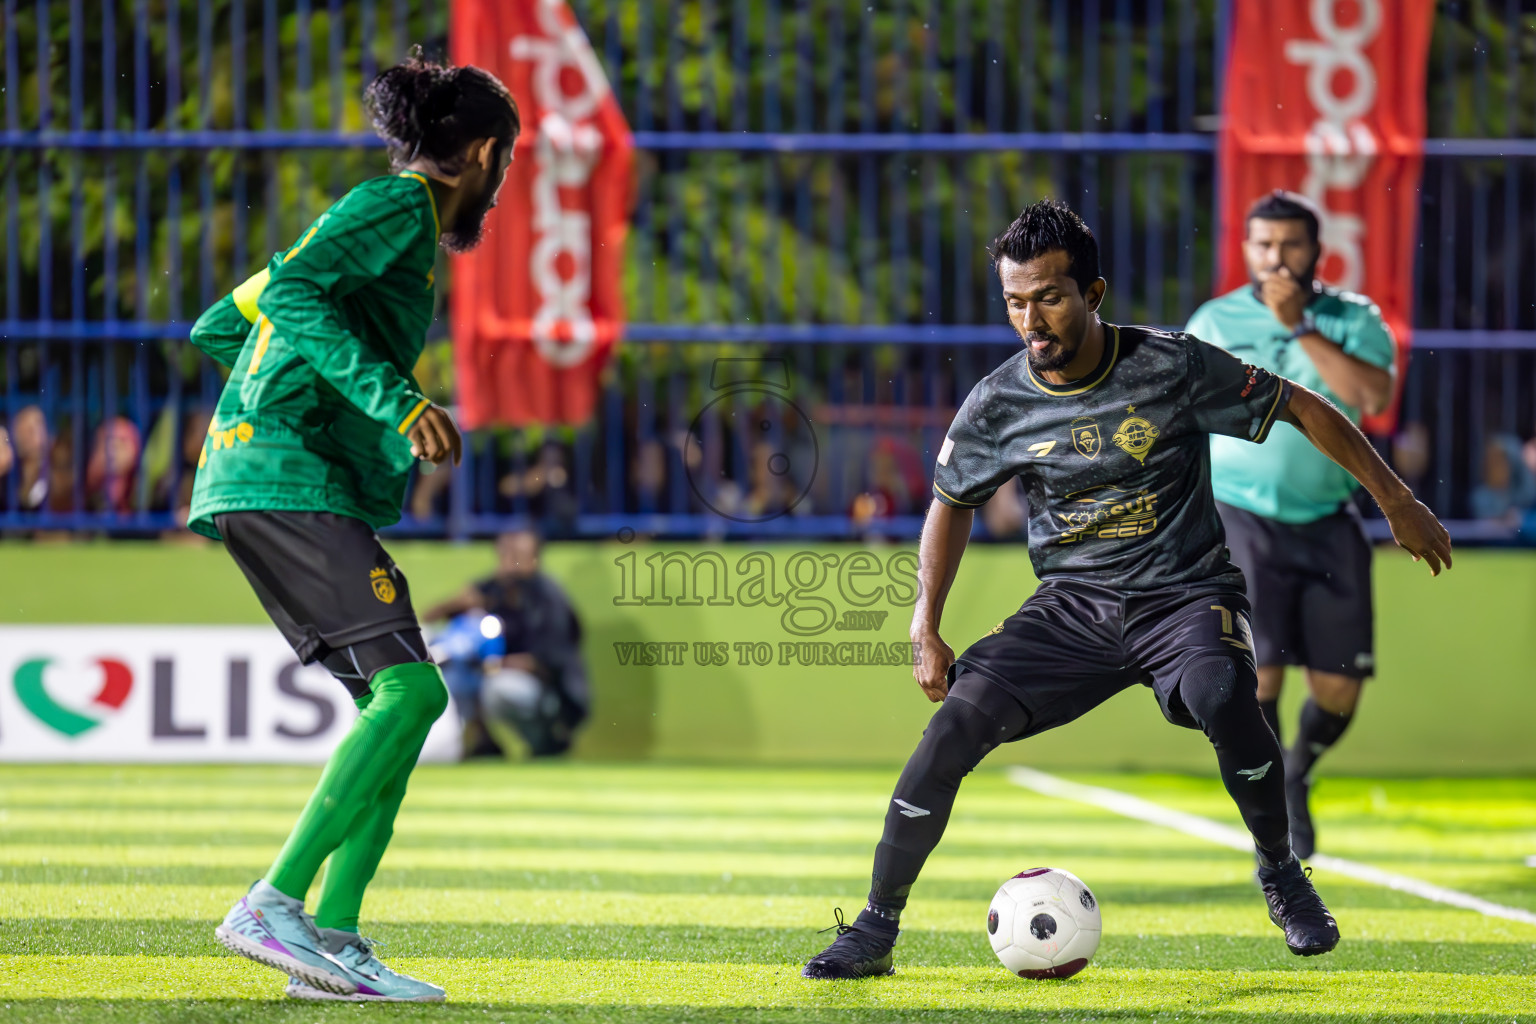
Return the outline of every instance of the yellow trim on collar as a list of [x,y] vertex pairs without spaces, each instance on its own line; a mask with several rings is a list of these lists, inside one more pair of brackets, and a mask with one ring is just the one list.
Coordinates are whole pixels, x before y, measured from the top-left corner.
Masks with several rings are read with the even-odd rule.
[[1097,378],[1082,386],[1071,390],[1056,390],[1057,386],[1042,381],[1035,377],[1026,360],[1026,369],[1031,381],[1044,393],[1058,397],[1063,397],[1081,394],[1095,387],[1105,379],[1117,363],[1120,344],[1120,336],[1118,326],[1106,324],[1114,333],[1114,343],[1111,355],[1104,369]]
[[421,182],[426,189],[433,215],[435,228],[438,234],[441,234],[441,225],[435,198],[427,178],[418,172],[404,171],[398,176],[412,178]]

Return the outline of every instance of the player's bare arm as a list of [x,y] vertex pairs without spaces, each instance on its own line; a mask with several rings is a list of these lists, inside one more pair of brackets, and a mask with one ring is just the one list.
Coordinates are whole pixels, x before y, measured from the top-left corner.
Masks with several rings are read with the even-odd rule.
[[952,585],[972,529],[974,511],[955,508],[935,498],[931,504],[920,540],[918,576],[919,585],[909,637],[915,646],[914,677],[930,701],[941,702],[948,690],[946,675],[955,658],[953,651],[940,637],[939,626],[945,600]]
[[1383,510],[1398,545],[1408,551],[1416,561],[1426,560],[1434,576],[1452,565],[1450,535],[1435,516],[1390,469],[1356,426],[1328,402],[1312,391],[1293,385],[1292,397],[1280,417],[1301,431],[1315,447],[1351,474],[1367,489]]

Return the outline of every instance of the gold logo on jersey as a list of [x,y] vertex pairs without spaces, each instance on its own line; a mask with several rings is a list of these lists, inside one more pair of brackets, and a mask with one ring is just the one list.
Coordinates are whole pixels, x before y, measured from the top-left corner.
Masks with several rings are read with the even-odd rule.
[[1155,441],[1160,435],[1160,429],[1143,417],[1133,415],[1127,417],[1120,425],[1112,439],[1115,444],[1138,461],[1143,463],[1147,454]]
[[370,580],[373,591],[378,600],[387,604],[393,603],[397,596],[397,592],[388,570],[382,567],[376,567],[370,573]]
[[1004,630],[1005,626],[1006,620],[1002,620],[985,634],[985,636],[990,636],[999,634]]
[[1102,449],[1102,439],[1097,422],[1085,416],[1073,420],[1070,427],[1074,447],[1086,458],[1090,460],[1095,459]]
[[1064,544],[1093,539],[1128,539],[1146,535],[1155,531],[1158,525],[1157,505],[1159,496],[1149,491],[1127,492],[1111,485],[1105,485],[1066,496],[1065,511],[1054,512],[1064,528],[1057,541]]

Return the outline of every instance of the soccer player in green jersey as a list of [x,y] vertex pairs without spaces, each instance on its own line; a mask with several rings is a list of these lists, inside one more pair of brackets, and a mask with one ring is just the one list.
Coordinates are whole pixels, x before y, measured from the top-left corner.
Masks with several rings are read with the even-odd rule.
[[[425,398],[411,376],[433,315],[436,250],[465,251],[476,245],[511,160],[520,122],[514,100],[499,80],[478,68],[435,64],[416,58],[382,73],[364,94],[375,129],[387,143],[396,173],[361,183],[326,211],[264,270],[206,312],[192,331],[192,342],[231,369],[200,457],[190,515],[191,529],[222,540],[301,661],[321,663],[347,687],[362,714],[332,755],[308,804],[272,866],[219,924],[216,937],[233,951],[289,973],[288,995],[311,999],[442,1001],[444,989],[388,969],[357,930],[363,894],[385,850],[410,776],[430,727],[447,706],[448,693],[421,634],[406,581],[374,534],[398,520],[410,469],[418,459],[435,464],[460,457],[461,438],[448,412]],[[314,917],[304,913],[307,891],[329,857]]]
[[[1340,931],[1290,848],[1279,744],[1257,704],[1255,666],[1242,573],[1229,560],[1210,485],[1210,434],[1263,443],[1276,422],[1287,422],[1365,485],[1381,505],[1399,543],[1437,572],[1450,562],[1449,537],[1433,515],[1388,468],[1354,425],[1317,394],[1188,335],[1107,323],[1097,315],[1105,293],[1096,240],[1082,220],[1059,202],[1028,206],[992,248],[1010,321],[1024,347],[976,385],[959,410],[936,459],[934,493],[919,545],[919,589],[910,632],[917,657],[913,675],[927,698],[941,703],[898,780],[875,854],[867,905],[801,972],[808,978],[846,979],[891,973],[900,919],[914,881],[943,834],[960,782],[993,748],[1069,723],[1129,686],[1148,685],[1169,722],[1203,731],[1213,746],[1219,774],[1254,840],[1258,879],[1272,919],[1296,955],[1322,955],[1337,946]],[[1029,496],[1029,551],[1040,585],[1023,605],[956,657],[940,634],[940,620],[979,506],[1016,476]]]
[[[1258,700],[1278,738],[1281,734],[1278,706],[1286,665],[1304,666],[1310,694],[1301,712],[1295,742],[1285,755],[1285,777],[1292,844],[1299,858],[1314,853],[1315,833],[1309,806],[1311,771],[1318,758],[1340,739],[1353,717],[1364,682],[1374,671],[1371,551],[1357,504],[1359,485],[1355,478],[1316,449],[1301,432],[1282,422],[1258,451],[1230,437],[1211,437],[1212,485],[1233,560],[1246,577],[1258,667]],[[1325,287],[1313,277],[1320,257],[1318,210],[1304,195],[1278,190],[1255,201],[1247,214],[1244,252],[1251,283],[1203,304],[1189,320],[1187,331],[1251,364],[1275,372],[1326,397],[1352,421],[1385,408],[1391,396],[1396,348],[1378,307],[1363,295]]]

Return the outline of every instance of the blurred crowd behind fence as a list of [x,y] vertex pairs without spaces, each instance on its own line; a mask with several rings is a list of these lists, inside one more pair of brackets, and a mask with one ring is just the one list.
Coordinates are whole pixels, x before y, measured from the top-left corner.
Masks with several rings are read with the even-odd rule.
[[[1214,260],[1214,147],[1228,0],[886,0],[577,0],[573,3],[635,133],[639,157],[625,285],[629,324],[596,419],[585,428],[477,432],[462,467],[416,480],[400,533],[466,537],[532,518],[553,536],[913,536],[927,501],[929,467],[954,409],[975,381],[1014,350],[984,247],[1025,201],[1054,194],[1081,211],[1102,240],[1110,320],[1178,326],[1210,292]],[[357,180],[387,169],[358,104],[363,85],[414,43],[444,51],[448,0],[3,0],[4,309],[0,327],[0,529],[153,533],[178,528],[222,373],[185,342],[188,325]],[[1506,541],[1536,535],[1536,233],[1523,229],[1536,210],[1536,14],[1527,2],[1441,2],[1430,56],[1429,129],[1420,210],[1414,342],[1398,433],[1377,443],[1463,540]],[[452,362],[445,303],[417,377],[438,401],[452,401]],[[994,538],[1019,534],[1022,497],[1014,487],[987,505],[983,528]],[[754,387],[720,387],[720,359],[771,366]]]

